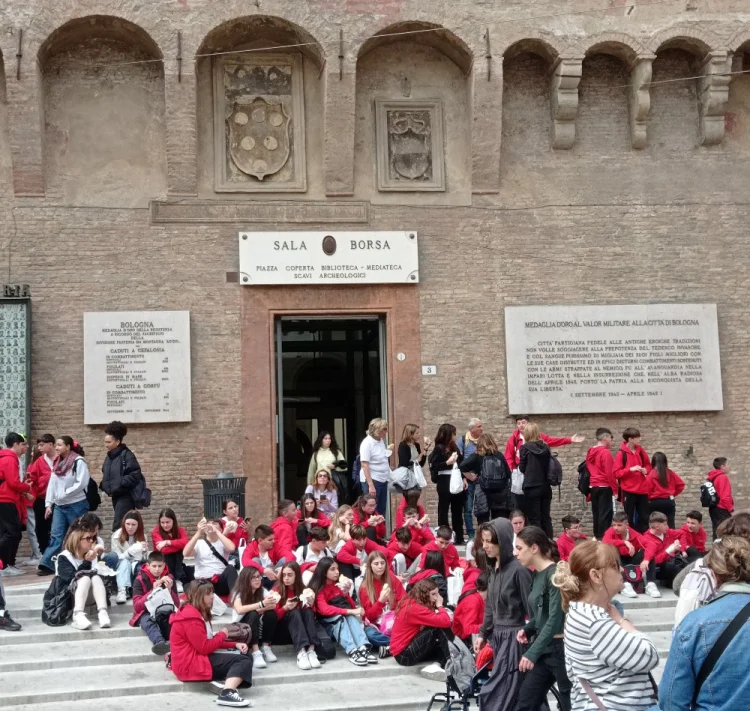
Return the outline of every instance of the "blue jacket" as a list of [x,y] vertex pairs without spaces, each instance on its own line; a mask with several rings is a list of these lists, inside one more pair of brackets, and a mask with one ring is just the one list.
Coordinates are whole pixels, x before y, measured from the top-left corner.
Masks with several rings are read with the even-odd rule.
[[[664,711],[689,711],[698,673],[709,651],[724,630],[741,609],[750,602],[750,585],[742,583],[723,585],[717,598],[703,607],[689,613],[675,630],[665,670],[659,688],[659,710]],[[747,708],[750,697],[750,677],[746,661],[750,658],[750,630],[747,622],[745,626],[733,639],[702,686],[697,702],[696,711],[736,711]]]

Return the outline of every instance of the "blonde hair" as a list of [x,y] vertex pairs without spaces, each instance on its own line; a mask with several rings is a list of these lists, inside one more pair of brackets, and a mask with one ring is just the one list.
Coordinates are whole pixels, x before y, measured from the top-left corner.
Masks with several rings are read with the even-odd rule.
[[523,433],[523,437],[525,442],[532,442],[541,440],[540,430],[538,426],[535,422],[529,422],[524,428]]
[[559,561],[551,583],[560,590],[563,610],[567,610],[570,602],[578,601],[584,598],[591,588],[591,580],[590,575],[592,570],[603,570],[609,568],[620,570],[620,559],[616,547],[597,541],[591,540],[579,544],[574,547],[570,555],[569,561]]
[[414,434],[419,430],[419,426],[415,424],[406,424],[403,429],[402,434],[401,441],[408,444],[412,444],[414,441]]
[[327,474],[328,482],[324,489],[327,491],[334,491],[337,489],[333,483],[330,470],[324,469],[319,469],[315,474],[313,482],[313,490],[317,490],[320,491],[318,484],[318,475],[321,473]]
[[716,540],[706,558],[706,564],[714,573],[720,586],[727,583],[750,582],[750,541],[743,537],[737,536],[724,536],[720,540]]
[[81,527],[76,526],[70,528],[64,542],[64,549],[76,558],[79,559],[79,549],[82,537],[92,534]]
[[374,437],[380,433],[384,429],[388,426],[387,420],[380,418],[375,418],[370,421],[368,428],[368,434],[372,437]]
[[481,456],[496,454],[499,450],[498,446],[491,434],[482,434],[477,441],[477,454]]
[[328,531],[329,531],[329,543],[333,548],[343,537],[339,534],[344,530],[344,526],[341,521],[342,516],[348,512],[352,511],[352,507],[348,505],[341,505],[332,518]]

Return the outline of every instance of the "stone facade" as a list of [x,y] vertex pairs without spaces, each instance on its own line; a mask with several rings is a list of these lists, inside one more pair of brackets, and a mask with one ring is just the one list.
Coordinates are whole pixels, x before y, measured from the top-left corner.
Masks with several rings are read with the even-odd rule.
[[[104,454],[100,431],[83,426],[82,316],[85,311],[162,309],[191,311],[193,399],[192,423],[133,427],[130,437],[154,492],[154,508],[168,502],[190,519],[200,514],[200,478],[225,469],[250,476],[251,509],[256,520],[268,517],[275,497],[272,386],[253,391],[250,383],[271,382],[268,321],[256,311],[340,312],[343,303],[363,312],[388,313],[390,334],[409,339],[389,350],[392,433],[416,415],[431,436],[443,420],[462,425],[476,415],[503,441],[509,434],[502,308],[511,304],[718,303],[725,411],[717,413],[540,418],[545,432],[592,434],[596,426],[639,426],[647,451],[662,449],[689,484],[677,507],[680,515],[698,503],[697,486],[715,455],[731,457],[737,505],[750,505],[744,465],[750,456],[747,333],[750,329],[747,234],[750,175],[750,75],[725,73],[750,69],[750,12],[741,0],[714,0],[710,13],[694,2],[636,7],[621,1],[605,12],[595,0],[570,0],[544,15],[532,0],[514,3],[399,0],[278,0],[268,16],[265,2],[186,0],[169,3],[92,0],[86,3],[7,0],[0,8],[2,67],[0,74],[0,256],[4,281],[30,283],[33,297],[33,432],[73,433],[85,446],[94,472]],[[303,123],[292,150],[304,150],[304,175],[291,176],[296,192],[218,192],[212,53],[279,51],[288,45],[301,66]],[[282,217],[271,228],[327,229],[333,223],[357,229],[416,229],[420,236],[420,285],[407,297],[401,288],[322,287],[306,300],[277,288],[254,292],[237,284],[237,229],[255,229],[250,205]],[[379,190],[375,101],[434,103],[441,107],[443,190]],[[572,483],[584,450],[574,446],[559,451],[567,479],[553,515],[585,508]],[[438,364],[439,377],[420,379],[419,362]],[[404,366],[390,358],[397,350],[407,354]]]

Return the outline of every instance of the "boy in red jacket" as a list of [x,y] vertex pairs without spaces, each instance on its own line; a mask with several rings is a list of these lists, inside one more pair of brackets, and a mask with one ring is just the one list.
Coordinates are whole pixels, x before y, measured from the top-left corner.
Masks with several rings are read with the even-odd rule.
[[299,544],[297,537],[297,508],[293,501],[284,499],[279,501],[277,509],[278,517],[269,525],[274,532],[275,536],[276,553],[279,559],[283,558],[290,561],[295,559],[295,551]]
[[717,505],[708,508],[712,524],[712,537],[714,541],[717,536],[717,530],[720,524],[725,520],[731,517],[734,510],[734,503],[732,493],[732,488],[728,476],[730,469],[727,458],[723,457],[719,457],[713,460],[713,469],[708,473],[707,477],[708,481],[712,483],[719,499]]
[[475,581],[475,586],[460,595],[454,614],[452,630],[455,636],[461,638],[469,649],[473,648],[472,635],[478,634],[483,622],[485,610],[485,606],[488,590],[488,572],[482,572]]
[[419,559],[423,552],[424,547],[415,542],[413,535],[413,530],[405,526],[394,531],[387,547],[388,552],[387,556],[391,562],[392,570],[399,576],[411,577],[416,571],[419,564]]
[[27,526],[29,533],[29,540],[32,546],[32,557],[27,564],[33,564],[33,559],[36,554],[31,532],[32,524],[39,552],[44,553],[50,542],[51,518],[45,518],[46,506],[45,500],[47,488],[52,472],[53,461],[55,456],[55,437],[51,434],[43,434],[37,441],[37,449],[40,456],[27,468],[25,482],[31,486],[34,497],[33,503],[30,507],[33,512],[33,522],[30,511]]
[[403,513],[403,527],[407,527],[411,531],[413,540],[419,545],[423,546],[436,539],[429,526],[424,526],[420,523],[419,510],[414,507],[407,507]]
[[452,543],[453,533],[452,529],[448,525],[443,525],[438,528],[436,532],[436,538],[425,546],[419,565],[420,570],[424,568],[424,561],[427,553],[432,550],[440,551],[443,555],[446,569],[445,574],[446,577],[450,576],[452,570],[460,566],[460,558],[457,549]]
[[253,566],[260,570],[263,576],[263,586],[267,589],[272,588],[278,580],[281,569],[286,562],[296,560],[293,553],[288,559],[279,555],[274,530],[269,526],[261,524],[254,530],[254,540],[247,545],[242,556],[242,567]]
[[34,499],[30,485],[21,481],[20,472],[20,459],[29,448],[25,436],[11,431],[5,438],[6,449],[0,450],[0,560],[4,567],[4,574],[10,576],[21,575],[22,571],[15,567],[17,551],[22,538],[22,521],[25,516],[26,502]]
[[350,539],[337,553],[336,558],[341,574],[353,580],[359,576],[361,568],[368,555],[375,550],[382,552],[390,562],[391,554],[389,550],[368,538],[367,531],[362,524],[353,524],[350,528]]
[[[622,511],[614,514],[611,528],[607,530],[603,538],[603,543],[614,546],[619,551],[621,566],[632,565],[640,565],[644,556],[644,550],[640,534],[628,525],[628,515]],[[626,580],[621,594],[626,597],[638,597],[630,582]]]
[[562,561],[567,561],[577,541],[587,539],[581,530],[581,524],[580,519],[571,515],[562,518],[563,532],[556,541],[561,562]]
[[614,511],[613,498],[617,495],[618,489],[614,473],[614,461],[610,450],[613,441],[612,432],[606,428],[598,428],[596,432],[597,444],[589,449],[586,456],[586,463],[590,476],[590,492],[593,520],[593,532],[596,539],[600,541],[611,524]]
[[614,473],[623,494],[623,505],[628,517],[629,525],[641,534],[648,529],[648,518],[650,514],[647,483],[646,478],[651,468],[650,459],[644,448],[640,445],[641,433],[635,428],[627,428],[623,433],[623,442],[615,458]]
[[696,559],[706,554],[706,546],[707,534],[702,525],[702,514],[696,510],[692,510],[686,516],[686,522],[680,530],[682,538],[682,545],[689,558]]
[[133,584],[133,615],[128,623],[132,627],[139,626],[145,632],[152,644],[152,653],[162,656],[170,651],[169,638],[169,619],[155,619],[146,608],[146,602],[153,589],[163,588],[169,592],[174,606],[174,613],[179,607],[179,600],[174,589],[174,578],[166,572],[166,563],[162,552],[154,551],[149,554],[148,561],[140,569]]
[[[518,415],[516,418],[516,428],[506,443],[505,454],[505,458],[511,471],[518,468],[520,460],[520,449],[524,442],[522,433],[527,424],[529,424],[530,420],[528,415]],[[549,447],[554,448],[576,443],[580,443],[584,441],[585,437],[575,434],[571,437],[552,437],[542,433],[541,438]]]
[[642,572],[646,575],[647,581],[645,592],[651,597],[660,599],[661,595],[655,583],[656,579],[663,580],[669,587],[683,565],[675,562],[675,558],[684,558],[683,554],[680,531],[669,529],[667,516],[660,512],[652,512],[649,519],[649,530],[641,537],[645,549],[644,558],[640,565]]

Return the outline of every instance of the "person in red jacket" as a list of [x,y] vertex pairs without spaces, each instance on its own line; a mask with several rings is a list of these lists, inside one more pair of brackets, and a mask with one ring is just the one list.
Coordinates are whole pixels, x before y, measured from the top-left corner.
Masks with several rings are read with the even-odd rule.
[[419,515],[419,509],[412,507],[407,507],[404,511],[402,518],[403,522],[401,526],[397,525],[397,528],[406,527],[411,531],[413,540],[418,544],[422,546],[434,541],[435,537],[429,525],[421,525]]
[[164,557],[168,572],[171,573],[177,583],[177,591],[182,593],[182,584],[190,581],[189,574],[183,563],[183,551],[189,540],[188,534],[184,528],[179,526],[175,512],[170,508],[164,508],[159,512],[158,523],[152,530],[151,535],[153,550],[160,552]]
[[279,556],[274,529],[261,523],[254,531],[254,539],[244,550],[241,561],[242,567],[255,566],[263,575],[263,586],[268,589],[272,588],[278,579],[279,572],[284,563],[294,561],[295,557],[293,553],[289,559]]
[[668,468],[668,461],[666,455],[661,452],[655,452],[652,458],[652,467],[647,478],[649,505],[651,512],[659,511],[667,516],[669,528],[675,528],[675,498],[681,494],[685,487],[684,481],[674,472]]
[[[187,603],[177,612],[170,617],[171,670],[180,681],[212,681],[212,686],[220,691],[216,701],[218,705],[245,707],[250,706],[250,701],[245,699],[237,692],[238,688],[252,685],[252,660],[248,655],[248,644],[228,641],[226,631],[214,632],[211,625],[211,611],[215,592],[212,583],[206,580],[194,580],[186,590]],[[221,654],[222,649],[237,649],[240,654]]]
[[586,456],[586,463],[590,476],[590,494],[591,498],[594,536],[597,540],[601,540],[607,529],[611,526],[612,518],[614,511],[613,498],[618,492],[617,482],[614,475],[614,461],[610,450],[613,441],[612,432],[606,428],[598,428],[596,432],[597,444],[589,449]]
[[5,575],[21,575],[22,571],[15,567],[18,548],[22,538],[22,522],[25,511],[25,501],[33,501],[34,497],[31,491],[31,486],[20,479],[20,459],[29,448],[25,436],[11,431],[5,438],[6,449],[0,450],[0,560],[3,564]]
[[[45,518],[46,506],[45,500],[47,488],[52,472],[53,463],[55,455],[55,437],[51,434],[43,434],[37,441],[37,452],[36,457],[27,469],[25,480],[32,488],[33,501],[28,512],[27,530],[32,550],[32,557],[26,562],[30,565],[38,564],[40,560],[35,560],[37,552],[44,553],[50,542],[51,518]],[[36,541],[37,550],[35,550],[34,537]]]
[[373,494],[366,494],[359,497],[353,506],[354,518],[354,523],[363,525],[366,530],[368,538],[381,545],[385,545],[386,533],[385,517],[376,511],[376,496]]
[[393,532],[391,539],[387,547],[388,556],[392,563],[394,571],[398,576],[405,576],[409,577],[416,571],[419,564],[419,559],[423,552],[424,548],[413,540],[412,528],[402,527]]
[[[529,424],[530,420],[528,415],[518,415],[516,418],[516,428],[510,437],[507,441],[505,451],[505,458],[511,471],[518,468],[520,461],[520,448],[524,444],[523,433],[524,428]],[[584,441],[585,437],[575,434],[570,437],[554,437],[541,433],[541,438],[550,448],[554,448],[576,443],[580,443]]]
[[714,458],[713,465],[713,469],[708,473],[707,478],[713,485],[719,500],[715,506],[709,506],[709,513],[712,524],[712,538],[714,541],[717,537],[717,529],[722,522],[730,517],[734,511],[734,504],[732,492],[732,487],[728,477],[730,469],[727,458],[723,457]]
[[396,513],[396,527],[399,528],[407,524],[405,522],[406,510],[412,508],[416,509],[417,513],[417,520],[420,526],[429,529],[429,518],[421,502],[421,490],[412,489],[403,492],[403,496]]
[[696,510],[692,510],[686,514],[686,522],[680,530],[682,538],[681,540],[683,549],[690,557],[697,558],[706,553],[706,547],[707,533],[702,525],[702,513]]
[[239,514],[239,505],[234,499],[228,499],[222,502],[222,510],[223,516],[221,520],[223,525],[223,532],[226,537],[235,544],[235,548],[239,549],[241,544],[246,545],[248,541],[251,517],[242,518]]
[[479,633],[484,617],[488,586],[488,572],[482,572],[476,579],[472,587],[460,594],[454,615],[452,629],[455,636],[461,638],[469,649],[473,648],[472,636]]
[[579,518],[572,515],[569,515],[562,518],[563,532],[556,541],[560,560],[567,561],[577,541],[588,539],[581,530],[581,523]]
[[679,571],[684,567],[684,563],[675,561],[679,558],[687,558],[682,548],[681,532],[669,528],[666,515],[660,512],[655,512],[650,515],[649,522],[649,529],[641,538],[645,549],[644,558],[640,565],[642,572],[647,576],[646,594],[655,598],[662,597],[654,581],[663,580],[669,587]]
[[313,527],[322,527],[326,529],[330,527],[331,523],[330,519],[318,509],[318,502],[312,494],[302,494],[300,509],[297,511],[296,522],[296,535],[298,546],[303,546],[309,543],[309,535]]
[[269,525],[274,532],[275,536],[276,554],[279,559],[294,560],[294,552],[298,546],[296,531],[297,525],[297,508],[293,501],[285,499],[279,502],[277,507],[278,517]]
[[353,580],[358,577],[368,555],[376,550],[381,552],[388,557],[389,553],[387,549],[368,538],[365,527],[360,524],[353,524],[350,529],[350,540],[346,542],[336,555],[336,560],[342,574]]
[[[628,525],[628,515],[623,510],[614,514],[611,528],[608,529],[603,538],[603,543],[611,545],[617,549],[620,556],[621,565],[639,565],[643,561],[644,550],[640,534]],[[626,597],[634,598],[638,596],[633,588],[632,583],[626,580],[621,594]]]
[[[379,551],[375,551],[368,556],[365,568],[365,573],[363,582],[359,589],[359,599],[365,614],[365,619],[375,625],[379,625],[385,613],[395,611],[397,605],[406,593],[400,579],[390,569],[386,556]],[[381,657],[386,656],[381,653]]]
[[434,550],[442,553],[445,561],[445,570],[444,574],[447,578],[455,568],[460,567],[460,559],[457,548],[452,542],[453,532],[449,526],[441,526],[437,529],[435,539],[424,546],[424,552],[419,567],[424,570],[426,556],[429,552]]
[[168,640],[170,635],[168,620],[155,619],[146,608],[146,602],[151,592],[156,588],[163,588],[169,592],[175,609],[179,609],[179,600],[173,586],[174,580],[166,568],[165,556],[157,550],[149,553],[148,562],[143,564],[136,577],[133,584],[133,614],[129,622],[130,627],[140,626],[151,642],[153,653],[162,656],[170,651],[170,646]]
[[648,527],[648,518],[650,514],[648,493],[647,476],[652,467],[647,453],[640,444],[641,434],[638,429],[630,427],[623,432],[623,442],[615,457],[614,474],[619,483],[623,496],[623,505],[627,514],[630,526],[640,533],[645,532]]
[[435,663],[423,668],[422,673],[432,678],[445,678],[444,667],[450,657],[448,642],[454,638],[451,629],[452,621],[436,584],[428,579],[422,579],[416,583],[398,605],[391,635],[391,652],[399,665],[412,666],[428,660],[435,660]]

